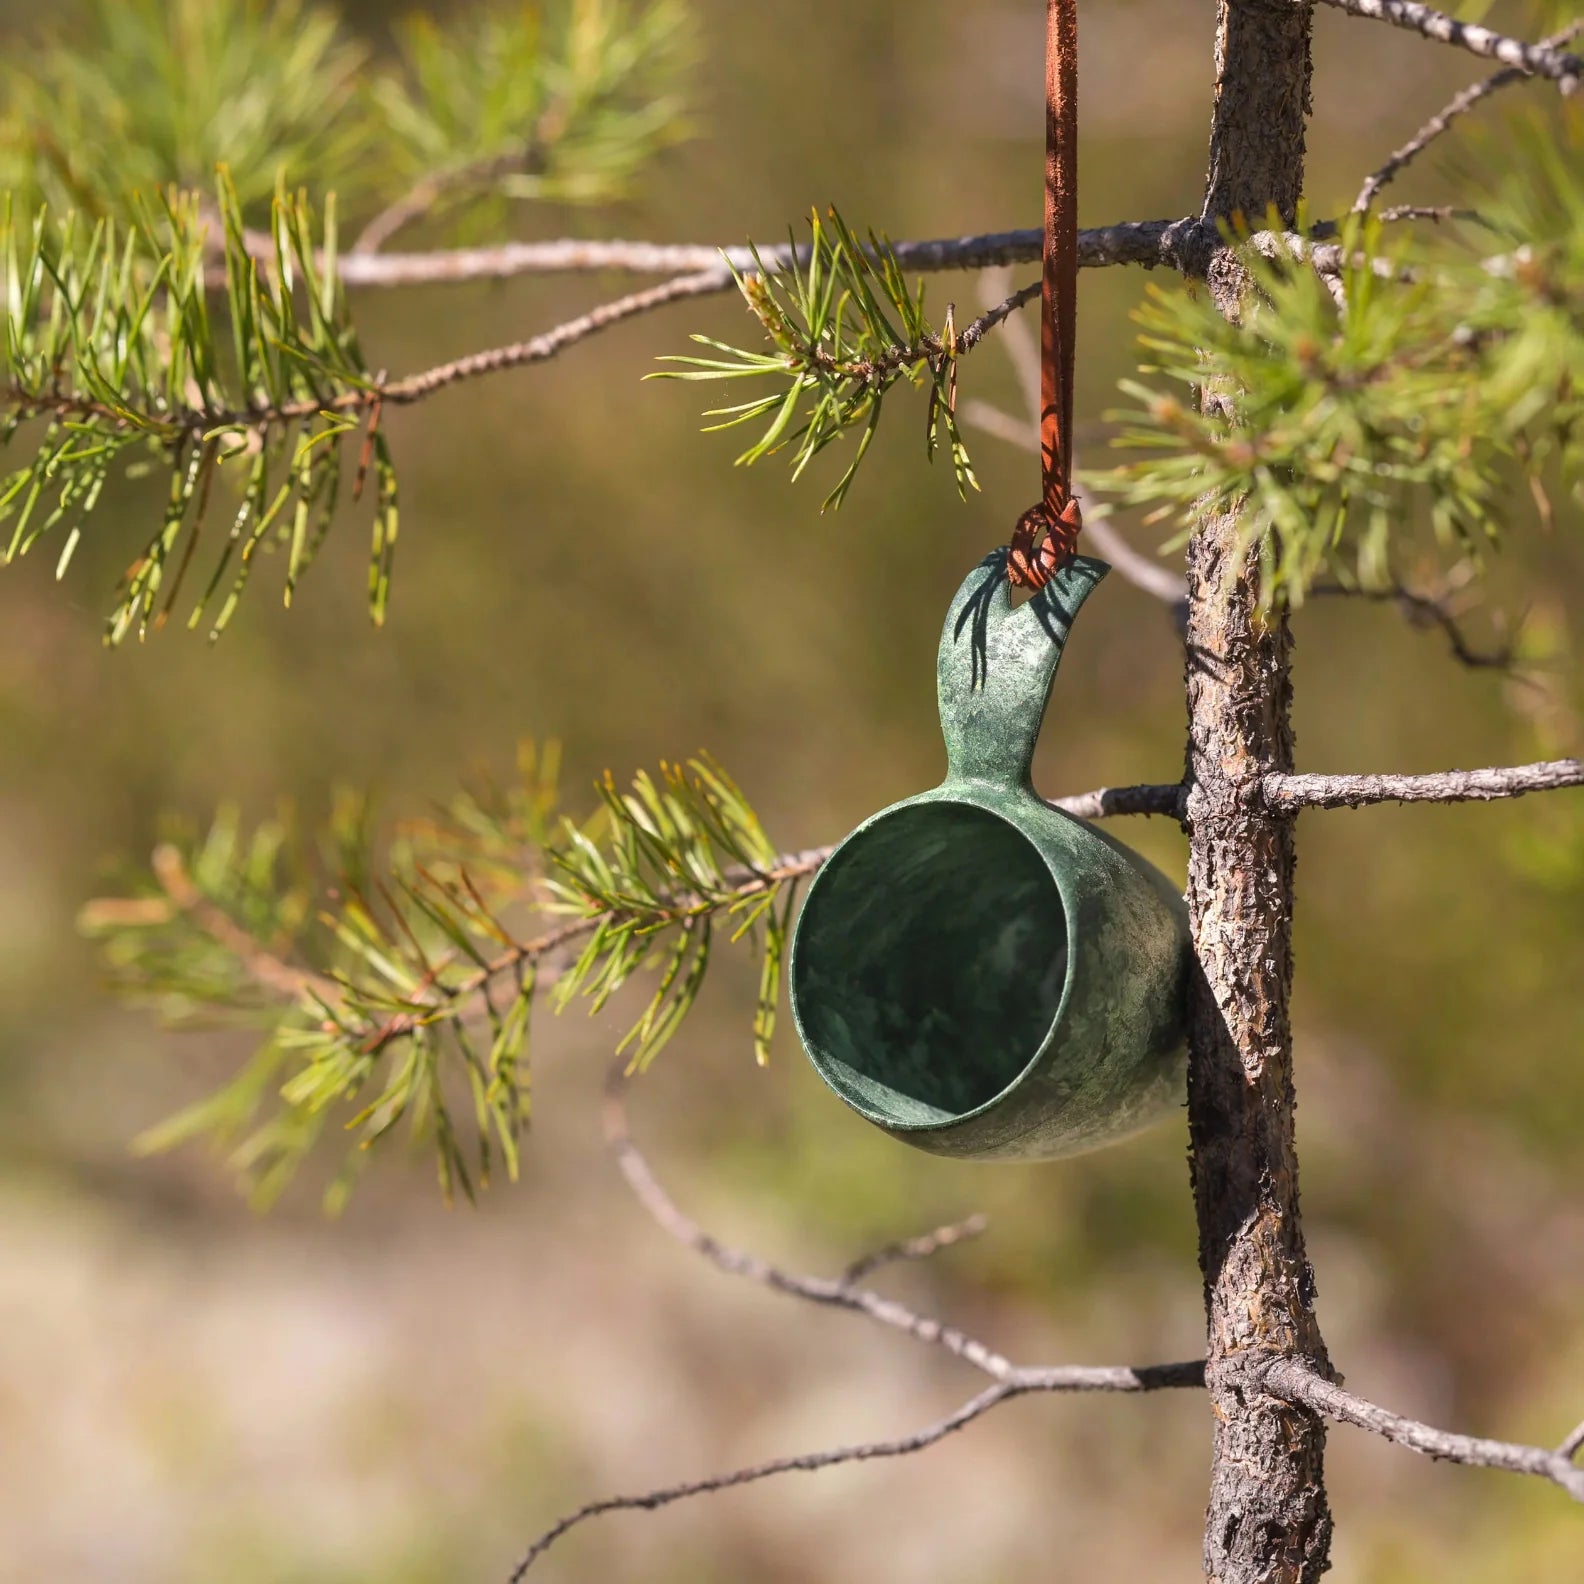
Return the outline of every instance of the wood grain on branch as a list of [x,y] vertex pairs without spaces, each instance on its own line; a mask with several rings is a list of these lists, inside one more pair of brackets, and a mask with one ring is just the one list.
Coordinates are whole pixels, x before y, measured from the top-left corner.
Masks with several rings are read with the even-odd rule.
[[1455,45],[1474,54],[1530,74],[1555,80],[1564,94],[1573,92],[1584,72],[1584,59],[1545,43],[1528,43],[1472,23],[1465,23],[1417,0],[1323,0],[1323,3],[1354,16],[1384,21],[1434,40]]
[[1261,779],[1261,790],[1266,806],[1277,812],[1310,808],[1352,808],[1387,802],[1428,802],[1447,803],[1515,798],[1534,792],[1584,786],[1584,761],[1570,758],[1516,766],[1419,774],[1330,775],[1270,774]]

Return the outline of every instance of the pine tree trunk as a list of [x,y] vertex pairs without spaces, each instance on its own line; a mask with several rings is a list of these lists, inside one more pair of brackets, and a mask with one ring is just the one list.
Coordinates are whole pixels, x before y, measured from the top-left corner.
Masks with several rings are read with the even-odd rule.
[[[1261,1355],[1299,1355],[1326,1366],[1299,1214],[1289,1011],[1294,857],[1292,819],[1270,813],[1257,795],[1262,774],[1293,769],[1289,671],[1291,639],[1285,615],[1260,616],[1256,570],[1243,567],[1237,552],[1238,518],[1207,518],[1196,531],[1189,553],[1189,896],[1198,966],[1191,995],[1189,1103],[1191,1158],[1208,1320],[1208,1383],[1214,1430],[1212,1479],[1204,1546],[1205,1576],[1216,1584],[1309,1584],[1327,1568],[1331,1521],[1323,1479],[1324,1426],[1317,1416],[1254,1389],[1238,1367]],[[1262,222],[1271,205],[1290,223],[1301,191],[1309,91],[1311,7],[1300,0],[1220,0],[1215,113],[1206,215]],[[1224,313],[1237,314],[1242,287],[1234,267],[1212,272],[1211,286]]]

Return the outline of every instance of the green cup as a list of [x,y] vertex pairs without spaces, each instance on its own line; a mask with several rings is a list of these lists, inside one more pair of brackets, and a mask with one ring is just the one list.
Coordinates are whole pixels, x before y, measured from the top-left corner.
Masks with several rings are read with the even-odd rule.
[[1060,657],[1077,609],[1110,569],[1102,561],[1077,557],[1037,594],[1015,608],[1008,595],[1003,548],[973,570],[951,605],[938,652],[938,695],[949,768],[943,784],[866,819],[833,853],[812,882],[793,936],[788,987],[796,1027],[816,1071],[850,1107],[894,1136],[937,1155],[981,1159],[1045,1159],[1098,1147],[1159,1119],[1183,1103],[1189,919],[1178,889],[1143,858],[1092,825],[1046,805],[1031,786],[1032,753]]

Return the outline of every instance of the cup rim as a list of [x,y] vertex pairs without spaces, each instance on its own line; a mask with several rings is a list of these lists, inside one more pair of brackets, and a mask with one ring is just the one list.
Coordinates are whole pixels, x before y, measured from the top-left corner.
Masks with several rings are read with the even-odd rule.
[[[787,968],[788,998],[795,1028],[806,1055],[822,1081],[856,1113],[893,1134],[947,1134],[974,1121],[1005,1103],[1048,1053],[1073,996],[1078,954],[1072,945],[1078,923],[1074,903],[1046,852],[1024,827],[1024,817],[1072,819],[1041,800],[1030,785],[1010,786],[950,777],[938,787],[894,803],[866,818],[834,848],[808,887],[790,940]],[[874,1108],[836,1081],[830,1069],[835,1063],[813,1042],[800,1011],[797,989],[799,956],[804,918],[817,890],[839,857],[880,823],[920,807],[937,805],[967,806],[994,817],[1011,828],[1038,857],[1061,903],[1068,942],[1061,995],[1040,1039],[1023,1065],[993,1096],[974,1107],[945,1118],[922,1121],[901,1120]]]

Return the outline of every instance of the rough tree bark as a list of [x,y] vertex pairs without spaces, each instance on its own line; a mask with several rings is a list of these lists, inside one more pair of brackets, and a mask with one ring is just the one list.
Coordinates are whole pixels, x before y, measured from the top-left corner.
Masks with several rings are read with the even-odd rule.
[[[1269,810],[1260,794],[1262,776],[1291,772],[1290,633],[1285,616],[1259,614],[1257,575],[1236,553],[1239,524],[1235,514],[1201,522],[1189,551],[1189,899],[1197,958],[1190,1008],[1190,1148],[1208,1322],[1207,1382],[1214,1421],[1213,1467],[1204,1546],[1205,1575],[1216,1584],[1309,1584],[1327,1568],[1331,1520],[1323,1479],[1324,1424],[1318,1415],[1253,1387],[1241,1366],[1260,1356],[1300,1356],[1328,1370],[1313,1306],[1314,1284],[1299,1219],[1289,1012],[1294,859],[1292,819]],[[1305,117],[1309,107],[1311,6],[1293,0],[1219,0],[1216,98],[1205,216],[1262,223],[1270,205],[1290,224],[1303,185]],[[1211,272],[1211,286],[1224,313],[1237,314],[1241,285],[1234,266]]]

